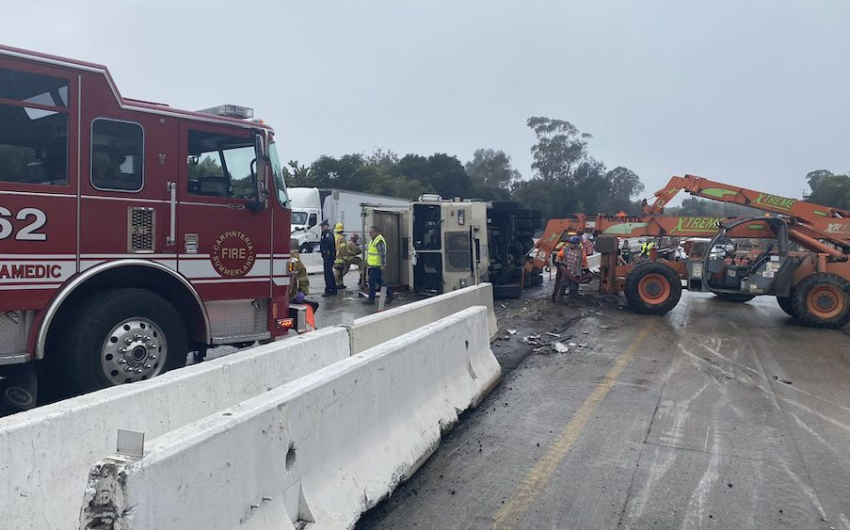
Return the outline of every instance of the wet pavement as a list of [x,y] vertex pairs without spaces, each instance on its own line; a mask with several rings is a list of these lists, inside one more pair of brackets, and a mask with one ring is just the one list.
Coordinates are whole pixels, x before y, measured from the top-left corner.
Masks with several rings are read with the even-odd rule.
[[[549,282],[541,290],[527,291],[524,300],[495,304],[502,334],[492,349],[505,370],[501,384],[476,410],[466,414],[427,463],[390,498],[365,515],[356,528],[578,528],[789,528],[850,530],[850,353],[848,332],[804,328],[785,315],[771,298],[759,298],[747,304],[724,303],[709,295],[684,293],[680,305],[665,317],[640,316],[623,307],[624,299],[588,292],[574,308],[547,301]],[[549,342],[562,342],[561,354]]]

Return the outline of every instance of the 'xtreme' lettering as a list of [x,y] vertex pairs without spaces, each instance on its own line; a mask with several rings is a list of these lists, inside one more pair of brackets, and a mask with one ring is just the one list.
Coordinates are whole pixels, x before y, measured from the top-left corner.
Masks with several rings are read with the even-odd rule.
[[783,210],[790,210],[797,200],[764,193],[760,193],[754,202],[757,204],[768,206]]
[[677,222],[677,226],[669,232],[670,234],[679,233],[699,232],[700,233],[719,230],[719,224],[725,219],[721,217],[680,217]]

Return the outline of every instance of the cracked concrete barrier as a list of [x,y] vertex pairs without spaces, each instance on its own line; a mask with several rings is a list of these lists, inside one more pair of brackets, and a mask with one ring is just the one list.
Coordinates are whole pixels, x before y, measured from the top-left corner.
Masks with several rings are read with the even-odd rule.
[[241,352],[174,371],[148,381],[114,387],[0,419],[0,512],[2,528],[66,530],[79,528],[80,506],[92,464],[116,452],[117,429],[141,431],[150,439],[262,393],[335,362],[350,358],[348,335],[342,328],[329,328]]
[[81,529],[154,530],[173,528],[213,530],[295,528],[350,529],[362,513],[390,494],[398,484],[411,476],[438,447],[442,433],[451,428],[464,410],[477,405],[500,379],[500,367],[492,353],[487,332],[487,308],[475,306],[442,319],[153,440],[139,460],[118,456],[102,461],[93,467],[81,515]]
[[497,321],[494,312],[493,287],[488,282],[468,287],[387,310],[383,312],[356,319],[353,324],[348,325],[350,335],[352,356],[401,334],[411,331],[428,323],[434,322],[444,317],[474,306],[484,306],[487,310],[486,328],[490,339],[494,339],[498,331]]

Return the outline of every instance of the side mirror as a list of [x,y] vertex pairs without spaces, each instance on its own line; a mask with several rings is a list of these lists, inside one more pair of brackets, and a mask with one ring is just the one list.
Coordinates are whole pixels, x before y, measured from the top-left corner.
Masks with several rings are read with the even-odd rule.
[[267,207],[268,191],[266,184],[266,176],[269,165],[269,160],[266,148],[267,145],[268,133],[265,129],[254,131],[255,151],[256,157],[252,164],[252,171],[256,189],[256,201],[248,207],[254,211],[262,211]]
[[266,135],[264,130],[260,131],[257,131],[254,136],[255,142],[255,152],[258,159],[264,159],[267,155],[265,148],[265,141]]

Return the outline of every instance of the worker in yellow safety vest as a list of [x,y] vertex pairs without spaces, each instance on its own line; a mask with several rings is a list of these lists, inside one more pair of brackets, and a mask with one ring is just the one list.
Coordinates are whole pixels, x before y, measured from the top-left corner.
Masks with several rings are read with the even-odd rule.
[[640,254],[643,256],[649,256],[650,252],[655,248],[655,243],[652,241],[646,241],[648,242],[644,242],[641,246],[641,250]]
[[[386,270],[387,262],[387,245],[386,241],[376,226],[370,226],[369,231],[370,241],[367,248],[367,257],[369,297],[364,303],[369,304],[374,304],[377,292],[384,284],[382,273]],[[386,304],[392,303],[393,295],[392,290],[388,289]]]
[[337,289],[346,289],[344,282],[345,265],[349,253],[348,246],[344,233],[344,227],[343,223],[339,222],[335,224],[334,233],[334,237],[336,252],[334,264],[334,276]]

